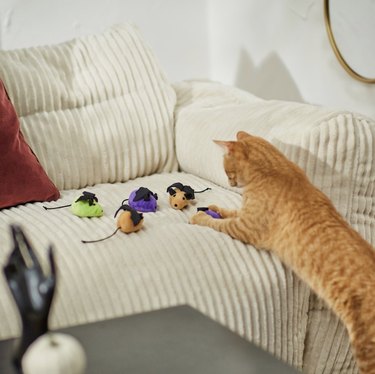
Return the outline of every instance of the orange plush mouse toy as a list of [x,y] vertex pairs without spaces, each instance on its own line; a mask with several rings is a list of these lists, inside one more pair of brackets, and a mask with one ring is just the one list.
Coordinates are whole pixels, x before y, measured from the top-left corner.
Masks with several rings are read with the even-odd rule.
[[138,231],[142,228],[144,219],[143,214],[136,211],[136,210],[125,204],[122,204],[120,208],[116,212],[114,216],[116,217],[119,211],[123,209],[123,211],[118,218],[117,225],[120,230],[125,233],[129,233]]
[[116,217],[119,211],[124,210],[120,215],[117,220],[117,229],[110,235],[104,238],[92,241],[88,241],[82,240],[82,243],[93,243],[102,241],[107,239],[113,236],[120,230],[126,234],[138,231],[143,227],[143,223],[144,219],[143,214],[138,212],[130,207],[130,205],[122,204],[120,208],[115,213],[114,217]]
[[166,189],[169,194],[169,203],[172,208],[177,210],[181,210],[185,208],[191,201],[195,199],[195,193],[201,193],[211,189],[207,188],[201,191],[196,191],[191,187],[187,185],[183,185],[183,184],[178,182],[171,185]]

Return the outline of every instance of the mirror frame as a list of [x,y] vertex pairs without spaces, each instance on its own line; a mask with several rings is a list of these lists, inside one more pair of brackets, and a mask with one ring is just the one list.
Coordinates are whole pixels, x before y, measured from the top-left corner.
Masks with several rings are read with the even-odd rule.
[[328,0],[324,0],[324,14],[325,24],[330,44],[335,54],[335,55],[339,62],[349,75],[358,80],[364,83],[368,83],[373,84],[375,83],[375,78],[370,78],[363,76],[350,67],[350,66],[344,58],[341,53],[338,47],[335,39],[333,33],[331,25],[329,5],[330,1]]

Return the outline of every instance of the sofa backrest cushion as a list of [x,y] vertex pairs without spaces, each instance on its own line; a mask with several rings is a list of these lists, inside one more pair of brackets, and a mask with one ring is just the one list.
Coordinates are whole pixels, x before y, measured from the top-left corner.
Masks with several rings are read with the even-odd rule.
[[4,86],[0,79],[0,209],[10,207],[27,202],[56,200],[60,196],[59,192],[47,175],[23,137],[15,109],[10,101]]
[[340,212],[368,241],[375,245],[375,121],[360,115],[347,112],[331,110],[313,105],[291,102],[261,99],[238,89],[214,83],[204,82],[182,82],[175,85],[178,99],[176,110],[176,151],[180,168],[184,171],[192,173],[229,188],[222,164],[223,152],[212,140],[235,140],[237,131],[242,130],[263,137],[271,142],[291,160],[299,165],[306,173],[312,182],[329,197]]
[[173,89],[168,82],[150,48],[143,40],[138,30],[133,26],[127,24],[115,26],[99,35],[82,37],[58,45],[7,51],[0,51],[0,78],[4,81],[20,119],[21,127],[25,137],[49,176],[59,189],[73,189],[106,182],[118,182],[153,173],[175,170],[177,165],[174,150],[173,113],[176,97]]

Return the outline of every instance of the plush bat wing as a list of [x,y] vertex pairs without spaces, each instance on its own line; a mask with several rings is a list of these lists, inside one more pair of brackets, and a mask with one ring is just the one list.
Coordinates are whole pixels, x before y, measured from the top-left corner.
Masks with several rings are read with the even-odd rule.
[[[150,197],[153,196],[157,199],[157,195],[156,194],[155,194],[147,188],[143,187],[140,187],[136,192],[135,194],[134,201],[138,201],[142,200],[146,201],[150,201]],[[154,196],[156,195],[156,197]]]
[[87,191],[83,191],[83,194],[74,202],[83,201],[88,201],[90,206],[94,204],[94,201],[98,202],[98,199],[95,194]]
[[115,215],[116,216],[119,210],[129,211],[131,214],[131,219],[134,225],[135,226],[140,223],[143,218],[143,214],[138,212],[134,209],[132,209],[129,205],[125,204],[126,205],[122,205],[117,211]]
[[181,183],[177,182],[178,183],[175,183],[171,185],[167,188],[167,192],[171,195],[174,195],[176,192],[174,188],[176,188],[182,191],[184,187],[185,186]]
[[131,219],[134,225],[135,226],[139,224],[143,218],[143,214],[138,212],[137,211],[132,209],[131,212]]
[[143,214],[142,213],[138,213],[135,209],[132,208],[128,205],[126,204],[121,207],[124,211],[130,212],[130,218],[135,226],[137,226],[139,222],[141,222],[143,218]]
[[189,200],[193,200],[195,198],[194,189],[193,190],[190,186],[186,185],[184,185],[182,191],[186,192],[185,193],[185,197]]

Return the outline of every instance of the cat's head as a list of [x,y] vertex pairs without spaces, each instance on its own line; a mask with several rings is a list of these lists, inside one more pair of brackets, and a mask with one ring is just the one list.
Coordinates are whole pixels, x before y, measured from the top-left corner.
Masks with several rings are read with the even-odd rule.
[[227,175],[230,186],[235,187],[243,187],[248,184],[257,176],[280,166],[275,164],[275,160],[282,162],[280,153],[275,147],[265,140],[259,137],[253,136],[243,131],[237,132],[237,141],[220,141],[214,140],[214,142],[222,147],[225,151],[224,158],[224,168]]

